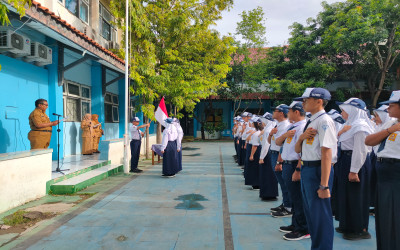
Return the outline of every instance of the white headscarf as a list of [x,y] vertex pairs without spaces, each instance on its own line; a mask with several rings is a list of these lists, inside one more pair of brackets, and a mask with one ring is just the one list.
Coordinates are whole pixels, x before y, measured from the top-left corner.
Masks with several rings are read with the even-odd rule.
[[341,104],[339,107],[343,110],[348,114],[348,119],[347,119],[345,124],[343,125],[349,125],[352,127],[348,131],[342,134],[339,139],[339,142],[344,141],[345,141],[351,138],[358,132],[363,131],[369,134],[375,133],[374,132],[374,126],[370,120],[368,116],[366,111],[351,105],[347,104]]
[[391,120],[393,120],[395,119],[390,117],[388,112],[384,111],[389,107],[386,105],[382,105],[382,106],[375,110],[374,111],[375,114],[377,114],[382,122],[382,123],[376,126],[377,130],[378,130],[386,123]]

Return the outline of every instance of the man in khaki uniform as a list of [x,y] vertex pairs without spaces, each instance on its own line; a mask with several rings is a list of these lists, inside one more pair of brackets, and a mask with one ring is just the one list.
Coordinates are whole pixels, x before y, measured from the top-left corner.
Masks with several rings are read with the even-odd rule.
[[28,138],[30,141],[31,149],[45,149],[49,147],[51,136],[52,130],[52,126],[55,126],[60,122],[56,121],[51,122],[49,118],[45,112],[48,107],[47,100],[43,99],[39,99],[35,101],[35,110],[30,114],[29,119],[29,123],[31,130],[28,134]]

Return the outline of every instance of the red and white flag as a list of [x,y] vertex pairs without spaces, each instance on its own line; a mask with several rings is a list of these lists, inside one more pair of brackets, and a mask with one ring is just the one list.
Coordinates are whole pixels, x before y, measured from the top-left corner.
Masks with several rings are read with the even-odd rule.
[[166,127],[165,124],[164,120],[168,118],[168,115],[164,99],[164,97],[163,96],[160,102],[156,111],[155,112],[155,117],[157,121],[165,127]]

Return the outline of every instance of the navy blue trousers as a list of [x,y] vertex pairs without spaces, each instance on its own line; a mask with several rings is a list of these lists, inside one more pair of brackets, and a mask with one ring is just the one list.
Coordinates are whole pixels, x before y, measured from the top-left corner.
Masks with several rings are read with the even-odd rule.
[[246,151],[247,150],[243,148],[245,143],[245,141],[240,139],[239,140],[239,157],[240,155],[238,162],[239,166],[243,166],[245,161]]
[[271,151],[271,165],[272,169],[275,174],[276,178],[278,182],[281,187],[282,195],[283,199],[283,203],[285,207],[291,208],[292,205],[291,202],[289,195],[288,190],[283,179],[282,175],[282,171],[275,171],[275,168],[279,153],[278,151]]
[[[330,198],[322,199],[319,198],[317,192],[318,191],[321,179],[321,167],[303,166],[301,173],[301,182],[303,201],[303,206],[308,226],[309,233],[310,233],[312,242],[311,249],[330,250],[333,248],[333,240],[334,232]],[[331,169],[329,180],[329,186],[331,190],[333,179],[333,169]]]
[[283,168],[282,175],[286,185],[288,189],[288,192],[292,202],[292,223],[295,227],[295,231],[299,231],[304,233],[307,232],[308,234],[308,228],[306,219],[303,208],[303,204],[301,186],[301,181],[292,182],[292,176],[296,169],[297,163],[293,163],[291,164],[283,164]]
[[238,144],[237,143],[238,137],[234,137],[234,141],[233,139],[234,143],[234,145],[236,156],[237,158],[238,156]]
[[244,175],[245,179],[247,177],[248,167],[249,158],[251,153],[251,146],[252,146],[251,144],[247,144],[245,150],[244,168]]
[[377,244],[377,249],[379,250],[400,249],[400,175],[400,163],[386,163],[377,162],[376,168],[377,174],[377,184],[376,197],[375,212]]
[[278,195],[278,183],[276,179],[276,177],[271,167],[271,155],[270,150],[267,155],[264,159],[264,163],[259,166],[259,172],[260,170],[259,177],[260,178],[259,185],[260,189],[259,193],[259,197],[267,199],[268,198],[276,198]]
[[141,140],[131,140],[130,144],[131,156],[131,171],[135,169],[137,169],[138,165],[139,158],[140,156]]
[[[249,158],[247,168],[247,174],[245,180],[245,185],[258,186],[259,186],[259,160],[260,156],[261,146],[257,146],[257,148],[253,156],[253,160],[252,162]],[[251,152],[251,147],[250,150]]]
[[177,148],[177,144],[176,140],[174,141],[168,141],[168,143],[163,155],[163,161],[162,174],[165,175],[173,175],[177,173],[178,171],[178,159]]

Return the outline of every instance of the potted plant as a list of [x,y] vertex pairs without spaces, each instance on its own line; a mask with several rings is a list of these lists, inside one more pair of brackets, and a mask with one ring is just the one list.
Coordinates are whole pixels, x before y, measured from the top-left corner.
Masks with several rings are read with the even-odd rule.
[[204,124],[204,131],[205,129],[207,139],[220,139],[222,131],[226,128],[226,124],[222,123],[212,123],[208,122]]

